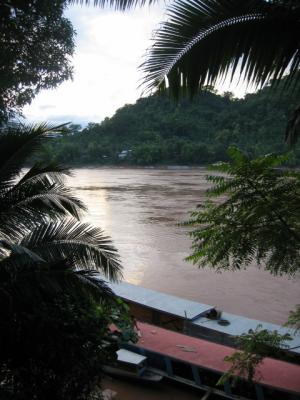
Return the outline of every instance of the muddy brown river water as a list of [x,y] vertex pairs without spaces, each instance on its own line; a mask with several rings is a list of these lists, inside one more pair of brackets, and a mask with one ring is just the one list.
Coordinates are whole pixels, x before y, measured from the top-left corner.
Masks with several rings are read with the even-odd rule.
[[286,322],[288,311],[300,302],[299,277],[288,279],[284,277],[275,277],[254,265],[243,271],[216,273],[209,269],[200,269],[184,260],[190,252],[191,241],[187,234],[186,229],[177,225],[188,218],[188,212],[194,209],[197,204],[204,200],[204,193],[208,186],[205,180],[206,170],[202,168],[192,169],[164,169],[82,168],[74,170],[75,174],[69,182],[79,196],[87,205],[89,210],[86,219],[90,222],[101,227],[113,240],[120,253],[124,270],[124,279],[129,282],[174,295],[216,306],[225,311],[276,323]]

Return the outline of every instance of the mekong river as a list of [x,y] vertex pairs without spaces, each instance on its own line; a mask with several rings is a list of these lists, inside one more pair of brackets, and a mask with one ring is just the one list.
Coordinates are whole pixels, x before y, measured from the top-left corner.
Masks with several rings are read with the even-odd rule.
[[202,168],[192,169],[156,169],[82,168],[74,170],[74,177],[70,178],[69,183],[76,193],[88,207],[86,218],[89,222],[102,228],[112,239],[119,252],[124,270],[124,279],[129,282],[181,297],[216,306],[225,311],[276,323],[283,323],[287,320],[288,312],[300,303],[299,278],[289,279],[285,277],[275,277],[254,265],[244,271],[216,273],[208,268],[200,269],[184,260],[190,253],[191,239],[187,236],[186,228],[178,226],[178,222],[186,220],[190,211],[205,198],[205,191],[208,186],[205,180],[206,170]]

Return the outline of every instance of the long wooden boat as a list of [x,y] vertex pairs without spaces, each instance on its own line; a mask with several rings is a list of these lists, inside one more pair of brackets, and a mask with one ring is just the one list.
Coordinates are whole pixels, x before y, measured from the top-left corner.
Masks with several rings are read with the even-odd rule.
[[206,388],[211,388],[212,392],[220,397],[220,390],[226,398],[235,399],[278,400],[300,399],[300,366],[283,361],[266,358],[257,370],[253,384],[249,384],[241,375],[238,380],[236,386],[231,386],[228,382],[222,387],[216,387],[217,382],[223,373],[229,369],[229,364],[224,361],[224,357],[232,355],[236,350],[231,347],[218,344],[165,329],[149,324],[138,322],[139,338],[136,344],[124,343],[123,347],[147,357],[148,365],[166,377],[201,389]]
[[108,284],[117,296],[121,297],[130,307],[130,313],[138,320],[197,337],[217,343],[235,347],[235,336],[246,333],[250,330],[255,330],[258,325],[263,329],[270,331],[277,331],[282,334],[290,333],[292,340],[284,343],[284,351],[300,361],[300,334],[294,330],[274,324],[237,315],[225,312],[219,313],[213,306],[181,298],[145,288],[125,282],[117,283],[108,282]]

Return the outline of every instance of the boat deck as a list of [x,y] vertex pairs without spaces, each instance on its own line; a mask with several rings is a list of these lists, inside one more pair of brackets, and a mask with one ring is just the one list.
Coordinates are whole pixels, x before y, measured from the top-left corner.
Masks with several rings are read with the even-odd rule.
[[[171,331],[152,325],[138,322],[138,326],[141,336],[136,344],[139,347],[181,361],[218,372],[223,373],[227,371],[230,364],[224,361],[224,357],[233,354],[236,350],[230,347],[210,342]],[[300,366],[282,361],[269,358],[265,358],[262,365],[258,368],[255,380],[259,384],[275,388],[294,393],[300,393]]]

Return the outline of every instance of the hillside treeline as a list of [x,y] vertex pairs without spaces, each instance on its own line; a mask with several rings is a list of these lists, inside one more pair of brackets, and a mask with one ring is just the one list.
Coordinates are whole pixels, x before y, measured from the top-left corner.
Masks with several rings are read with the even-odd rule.
[[[198,95],[193,101],[186,99],[176,103],[166,95],[155,94],[149,97],[139,99],[134,105],[126,105],[118,110],[112,118],[106,118],[101,124],[89,123],[85,129],[69,129],[69,133],[44,147],[42,154],[43,159],[48,161],[52,159],[72,165],[96,164],[101,165],[165,165],[169,164],[200,165],[227,159],[226,150],[232,144],[255,157],[266,153],[286,151],[287,147],[284,143],[284,134],[287,123],[299,101],[294,95],[272,90],[268,86],[254,94],[249,94],[243,99],[235,99],[230,92],[219,95],[209,90]],[[294,151],[293,164],[300,164],[300,152],[297,147]]]

